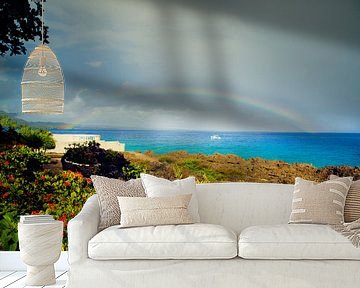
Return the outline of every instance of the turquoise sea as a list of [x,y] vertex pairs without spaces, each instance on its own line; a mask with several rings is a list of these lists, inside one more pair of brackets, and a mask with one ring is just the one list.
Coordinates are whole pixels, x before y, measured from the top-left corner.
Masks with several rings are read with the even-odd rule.
[[[125,143],[127,151],[139,151],[143,152],[150,150],[160,154],[180,150],[184,150],[190,153],[198,153],[211,154],[216,152],[223,154],[234,154],[245,158],[258,157],[271,160],[282,160],[290,163],[299,162],[312,164],[317,167],[346,165],[355,166],[360,166],[360,133],[293,133],[241,132],[177,131],[135,130],[107,130],[53,129],[52,132],[62,134],[100,134],[102,140],[116,140],[120,142]],[[210,139],[215,135],[219,136],[218,139]]]

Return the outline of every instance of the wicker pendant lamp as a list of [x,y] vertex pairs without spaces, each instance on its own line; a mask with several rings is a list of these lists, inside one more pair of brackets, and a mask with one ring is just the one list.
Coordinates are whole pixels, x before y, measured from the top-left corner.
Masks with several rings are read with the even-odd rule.
[[46,45],[44,43],[44,4],[42,0],[42,43],[35,48],[31,53],[25,65],[21,82],[22,94],[22,113],[63,113],[64,109],[64,79],[62,70],[54,52]]

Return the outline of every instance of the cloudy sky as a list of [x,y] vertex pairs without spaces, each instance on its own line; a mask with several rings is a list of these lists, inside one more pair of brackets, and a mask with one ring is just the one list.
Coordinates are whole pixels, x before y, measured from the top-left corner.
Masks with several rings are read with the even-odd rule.
[[[27,120],[65,122],[75,126],[148,129],[299,131],[317,131],[360,132],[360,2],[356,0],[292,0],[225,0],[221,1],[189,0],[64,0],[60,1],[48,0],[46,6],[46,23],[50,29],[50,46],[56,54],[63,68],[66,83],[65,96],[65,113],[61,115],[22,115],[20,81],[26,56],[6,56],[0,59],[0,110],[15,113]],[[30,42],[27,46],[30,52],[38,43]]]

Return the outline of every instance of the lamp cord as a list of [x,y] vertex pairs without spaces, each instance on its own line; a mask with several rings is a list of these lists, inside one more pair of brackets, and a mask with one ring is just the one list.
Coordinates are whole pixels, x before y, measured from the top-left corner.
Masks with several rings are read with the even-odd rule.
[[44,0],[42,0],[42,4],[41,8],[42,16],[41,14],[42,20],[42,27],[41,25],[42,33],[42,45],[44,45]]

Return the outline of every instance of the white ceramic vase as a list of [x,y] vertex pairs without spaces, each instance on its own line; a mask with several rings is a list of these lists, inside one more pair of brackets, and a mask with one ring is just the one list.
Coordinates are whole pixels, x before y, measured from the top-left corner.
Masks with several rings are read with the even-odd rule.
[[18,233],[21,259],[27,266],[26,285],[33,286],[50,285],[56,283],[55,275],[54,264],[60,257],[62,243],[63,229],[63,222],[59,221],[55,221],[50,223],[26,224],[18,223]]

